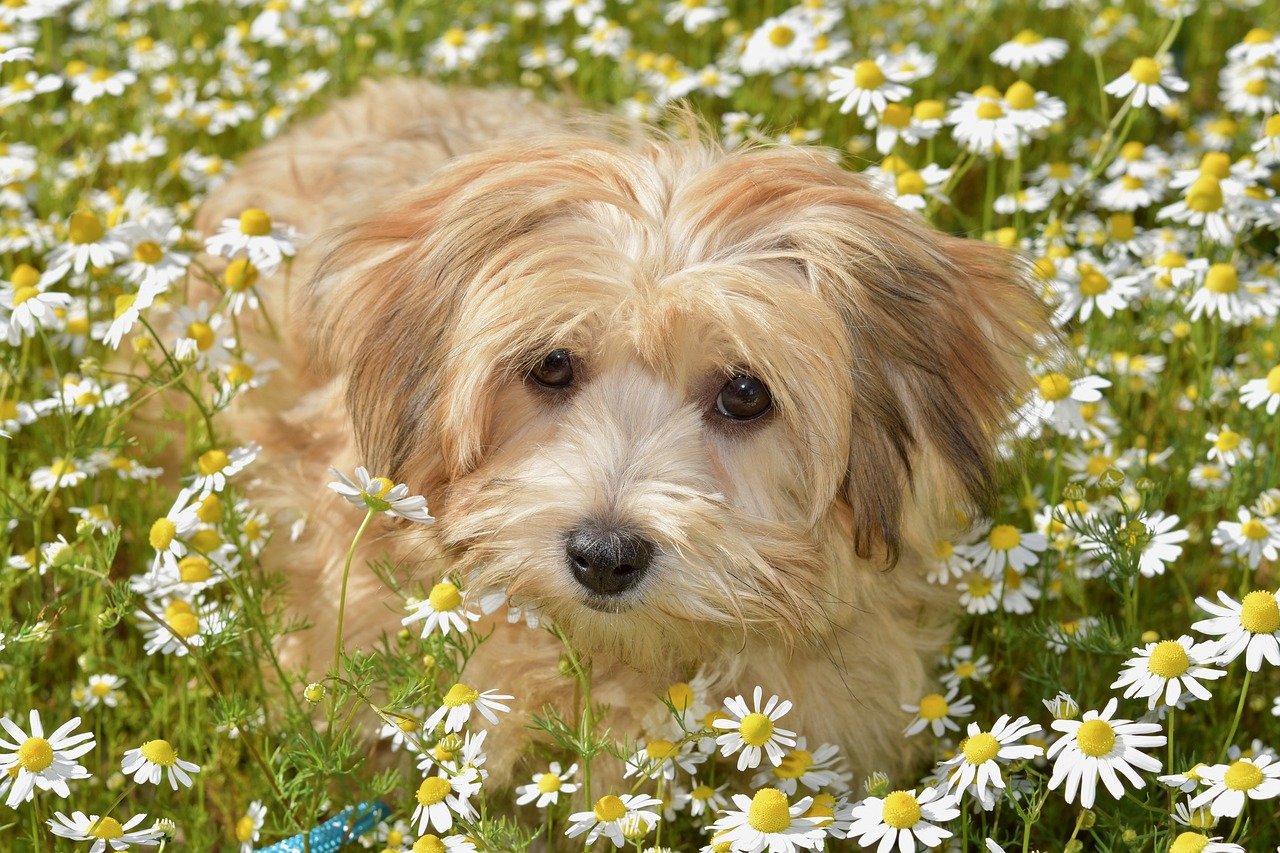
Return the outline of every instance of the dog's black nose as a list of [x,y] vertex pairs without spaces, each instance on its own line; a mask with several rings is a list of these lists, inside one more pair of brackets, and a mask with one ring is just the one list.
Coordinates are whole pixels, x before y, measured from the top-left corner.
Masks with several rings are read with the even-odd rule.
[[573,572],[578,581],[593,592],[603,595],[618,594],[635,585],[651,561],[652,546],[643,538],[625,530],[609,529],[588,525],[576,529],[569,534],[566,550]]

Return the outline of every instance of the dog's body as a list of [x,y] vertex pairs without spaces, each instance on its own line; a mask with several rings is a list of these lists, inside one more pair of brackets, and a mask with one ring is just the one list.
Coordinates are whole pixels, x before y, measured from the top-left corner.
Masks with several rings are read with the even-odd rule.
[[[614,731],[636,735],[671,683],[704,672],[713,702],[760,685],[796,702],[780,725],[844,747],[852,770],[902,772],[911,758],[900,704],[920,699],[952,613],[949,591],[924,581],[935,539],[958,508],[979,501],[993,484],[992,445],[1025,375],[1023,361],[1041,316],[1010,258],[985,244],[946,237],[899,210],[814,150],[769,148],[728,153],[705,141],[667,138],[575,119],[510,93],[460,91],[401,81],[373,85],[252,155],[200,213],[203,231],[254,206],[306,234],[287,287],[279,274],[266,309],[291,322],[285,341],[251,345],[283,362],[282,374],[234,417],[237,435],[265,446],[258,498],[274,510],[306,512],[307,530],[297,544],[278,534],[264,557],[291,577],[293,601],[315,626],[290,640],[293,660],[320,668],[327,660],[343,558],[359,516],[324,488],[330,463],[348,471],[360,463],[427,496],[436,524],[418,528],[382,520],[362,544],[355,564],[385,556],[424,587],[447,575],[475,590],[502,588],[555,621],[593,662],[596,700],[609,705]],[[496,779],[510,778],[531,712],[573,700],[573,682],[558,672],[559,642],[499,615],[464,677],[469,685],[516,695],[510,722],[487,745]],[[641,541],[645,556],[620,592],[586,576],[572,544],[582,525]],[[350,582],[345,634],[348,646],[368,645],[398,625],[403,603],[358,569]],[[754,421],[726,416],[722,384],[742,374],[767,385],[772,407]],[[531,380],[546,353],[572,354],[573,382],[562,388]]]

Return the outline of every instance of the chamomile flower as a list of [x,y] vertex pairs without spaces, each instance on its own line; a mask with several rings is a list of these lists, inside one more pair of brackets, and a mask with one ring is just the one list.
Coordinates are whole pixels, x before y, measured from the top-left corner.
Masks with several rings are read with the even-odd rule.
[[589,847],[603,834],[618,848],[623,848],[629,835],[644,836],[659,822],[659,815],[651,808],[662,805],[662,801],[645,794],[624,794],[620,796],[609,794],[598,799],[591,810],[574,813],[569,816],[570,825],[564,835],[572,838],[586,833],[585,844]]
[[124,754],[121,765],[121,772],[132,777],[136,783],[158,785],[167,772],[168,781],[173,790],[177,790],[180,786],[189,787],[193,784],[191,774],[200,773],[200,766],[180,758],[170,743],[162,738],[143,743],[140,747],[127,750]]
[[1168,56],[1155,57],[1140,57],[1133,60],[1128,71],[1105,86],[1104,90],[1115,97],[1126,98],[1132,94],[1132,102],[1135,107],[1150,106],[1158,110],[1172,103],[1169,92],[1180,93],[1187,91],[1189,85],[1173,72]]
[[260,832],[264,824],[267,810],[265,805],[260,801],[255,800],[250,802],[245,812],[237,821],[234,827],[234,832],[236,839],[239,843],[239,853],[253,853],[254,843],[260,839]]
[[991,55],[992,62],[1016,71],[1024,65],[1044,67],[1055,63],[1066,55],[1068,47],[1067,42],[1061,39],[1045,37],[1029,29],[1025,29],[1016,34],[1013,39],[1003,43],[995,49]]
[[1161,762],[1140,750],[1165,745],[1166,737],[1155,733],[1160,732],[1160,724],[1135,722],[1113,718],[1118,702],[1112,697],[1101,712],[1087,711],[1081,721],[1060,719],[1051,724],[1052,728],[1065,734],[1050,746],[1046,756],[1055,762],[1048,788],[1054,791],[1065,783],[1065,799],[1069,804],[1074,802],[1078,790],[1080,808],[1092,808],[1096,797],[1097,783],[1100,778],[1109,793],[1117,800],[1124,795],[1123,775],[1134,787],[1141,788],[1146,784],[1133,768],[1153,773],[1161,770]]
[[430,715],[424,723],[424,728],[429,732],[443,721],[446,733],[461,731],[464,725],[469,721],[472,710],[476,709],[491,724],[495,725],[499,722],[496,712],[509,712],[510,708],[499,701],[514,699],[512,695],[498,694],[494,689],[480,692],[460,682],[454,684],[445,694],[441,707]]
[[1251,380],[1244,383],[1240,390],[1240,401],[1246,408],[1251,410],[1262,407],[1268,416],[1273,416],[1280,412],[1280,363],[1268,370],[1265,377]]
[[779,789],[789,796],[794,796],[801,784],[813,792],[829,789],[842,790],[847,789],[852,779],[851,775],[842,768],[843,760],[839,746],[827,742],[811,751],[807,747],[807,740],[802,736],[797,739],[796,747],[785,754],[781,763],[776,766],[759,769],[752,781],[752,786],[759,788],[770,786]]
[[787,794],[776,788],[762,788],[751,797],[738,793],[731,798],[737,809],[726,809],[712,826],[718,844],[726,844],[732,853],[792,853],[797,849],[820,850],[824,845],[827,832],[812,819],[804,816],[813,799],[807,796],[793,804],[789,803]]
[[407,626],[419,621],[423,621],[421,637],[425,639],[432,633],[437,631],[442,635],[447,636],[451,630],[464,634],[469,628],[468,622],[474,622],[480,618],[480,614],[468,610],[464,607],[462,593],[450,579],[446,578],[433,586],[427,598],[423,600],[411,599],[406,604],[411,614],[401,619],[401,624]]
[[1221,637],[1217,642],[1218,662],[1228,664],[1244,653],[1247,670],[1254,672],[1260,671],[1264,659],[1274,666],[1280,666],[1280,607],[1275,593],[1265,590],[1255,590],[1245,595],[1241,602],[1237,602],[1222,591],[1217,592],[1220,605],[1198,596],[1195,603],[1212,617],[1193,623],[1192,629],[1208,635]]
[[1280,518],[1255,515],[1243,506],[1237,510],[1237,521],[1220,521],[1211,535],[1212,542],[1227,554],[1235,554],[1247,562],[1251,569],[1256,569],[1263,560],[1276,561],[1280,556]]
[[697,767],[706,760],[706,755],[694,751],[695,744],[691,741],[676,743],[660,738],[649,738],[638,741],[636,752],[625,761],[624,779],[633,776],[643,776],[654,779],[660,778],[670,781],[675,779],[678,769],[691,775],[697,772]]
[[749,706],[742,695],[725,699],[724,706],[729,716],[713,720],[713,728],[724,733],[716,736],[716,742],[725,758],[741,751],[737,764],[738,771],[760,766],[762,751],[774,767],[781,763],[784,753],[783,748],[795,747],[795,732],[776,727],[776,722],[793,708],[791,702],[772,695],[765,705],[761,707],[762,687],[756,686],[753,695],[753,703]]
[[67,782],[91,777],[89,771],[75,760],[95,748],[96,743],[92,732],[74,733],[82,719],[77,716],[59,727],[46,737],[38,710],[29,711],[29,735],[7,716],[0,717],[0,726],[9,739],[0,736],[0,777],[14,774],[5,803],[12,809],[32,798],[35,790],[50,791],[63,799],[70,795]]
[[1227,467],[1233,467],[1251,459],[1253,455],[1253,445],[1249,438],[1234,430],[1228,425],[1224,425],[1217,430],[1210,430],[1204,437],[1212,444],[1206,454],[1211,461],[1215,461]]
[[852,112],[859,116],[883,113],[889,103],[903,100],[910,92],[910,88],[903,84],[904,76],[887,67],[888,63],[880,57],[858,61],[850,67],[835,66],[830,69],[831,79],[828,85],[828,102],[840,103],[839,110],[842,114]]
[[933,787],[925,787],[917,796],[916,789],[892,791],[882,798],[871,796],[852,806],[844,817],[852,821],[845,832],[845,837],[856,840],[864,849],[875,846],[880,853],[887,853],[896,847],[902,851],[914,851],[917,844],[925,848],[934,848],[952,836],[952,832],[937,825],[951,821],[960,816],[957,799]]
[[122,696],[121,691],[125,683],[125,679],[119,676],[111,674],[92,674],[88,678],[84,694],[83,707],[91,709],[101,705],[114,708],[118,706]]
[[1143,649],[1133,648],[1134,657],[1129,659],[1115,682],[1111,684],[1112,689],[1125,688],[1124,698],[1146,698],[1151,711],[1161,704],[1172,706],[1177,705],[1184,691],[1201,700],[1211,699],[1211,693],[1200,683],[1201,679],[1214,680],[1225,676],[1225,671],[1205,666],[1216,657],[1210,644],[1195,644],[1191,636],[1183,635],[1177,639],[1148,643]]
[[439,832],[447,832],[454,824],[454,815],[467,820],[473,819],[475,813],[469,799],[482,788],[478,772],[473,768],[469,768],[451,777],[445,774],[425,778],[416,791],[417,805],[410,819],[419,834],[425,833],[429,827]]
[[766,19],[751,34],[745,44],[739,63],[740,70],[745,74],[777,74],[809,63],[817,34],[812,24],[800,16],[792,14]]
[[1222,841],[1220,836],[1210,837],[1202,833],[1190,831],[1184,831],[1174,838],[1167,853],[1246,853],[1245,848],[1237,844]]
[[578,790],[579,784],[571,781],[577,772],[578,766],[575,762],[568,769],[563,771],[559,762],[551,762],[548,772],[535,774],[531,783],[516,787],[517,805],[524,805],[535,801],[536,808],[546,808],[557,803],[561,794],[571,794]]
[[251,442],[246,445],[227,451],[217,448],[212,448],[199,456],[197,462],[197,472],[188,488],[202,493],[221,492],[225,489],[228,479],[242,471],[256,459],[261,448],[257,443]]
[[1001,524],[988,527],[985,537],[969,548],[969,555],[974,565],[993,578],[1000,578],[1008,567],[1021,572],[1037,564],[1048,545],[1046,537],[1039,533],[1027,533],[1010,524]]
[[1082,414],[1081,409],[1083,405],[1096,403],[1102,400],[1102,390],[1111,386],[1110,380],[1094,375],[1081,377],[1073,380],[1061,372],[1049,372],[1038,378],[1036,389],[1015,415],[1015,430],[1019,435],[1028,436],[1037,434],[1043,425],[1048,425],[1057,433],[1070,437],[1078,437],[1089,432],[1089,426]]
[[946,663],[948,670],[941,675],[940,679],[947,688],[958,688],[963,682],[971,680],[984,683],[992,671],[992,665],[986,655],[975,656],[973,647],[969,645],[957,646],[948,657]]
[[386,477],[370,477],[368,470],[361,466],[355,469],[356,483],[334,468],[330,467],[330,472],[337,480],[328,484],[329,488],[354,505],[408,520],[427,524],[435,520],[429,515],[425,498],[417,495],[409,496],[407,485],[394,483]]
[[57,810],[54,817],[45,821],[54,835],[76,841],[93,841],[88,853],[124,850],[132,845],[143,846],[158,845],[161,833],[153,826],[146,829],[134,829],[147,817],[146,813],[137,815],[122,824],[111,816],[87,815],[77,810],[69,817]]
[[974,711],[975,707],[968,695],[958,699],[959,693],[958,688],[952,688],[945,694],[931,693],[923,696],[917,705],[902,704],[902,710],[915,715],[904,731],[905,736],[912,736],[929,727],[936,737],[942,737],[946,731],[959,731],[959,726],[951,717],[964,718]]
[[200,519],[198,514],[199,504],[191,502],[196,493],[194,488],[183,488],[180,492],[164,517],[155,520],[149,529],[148,542],[157,553],[152,565],[153,573],[164,567],[176,567],[177,561],[187,553],[187,547],[184,541],[200,524]]
[[67,223],[67,240],[53,251],[47,258],[50,275],[60,269],[59,276],[69,268],[78,274],[90,267],[108,268],[127,257],[129,252],[128,245],[114,233],[107,231],[97,214],[89,210],[81,210],[71,215]]
[[294,242],[296,238],[292,229],[274,224],[267,212],[258,208],[251,208],[242,212],[238,218],[229,218],[222,221],[219,231],[205,241],[205,250],[211,254],[233,259],[242,252],[265,276],[271,274],[287,259],[297,254]]
[[193,604],[183,599],[173,598],[164,605],[157,619],[150,614],[158,608],[151,608],[151,612],[139,610],[135,613],[145,637],[144,649],[148,655],[165,654],[180,657],[187,655],[190,648],[200,648],[211,638],[221,634],[226,627],[226,620],[216,605],[197,601]]
[[725,793],[728,782],[714,788],[704,782],[694,778],[689,781],[690,788],[682,788],[676,792],[672,805],[678,811],[688,810],[690,816],[697,817],[704,814],[714,815],[727,807],[729,801]]
[[1229,764],[1221,764],[1205,767],[1200,770],[1200,775],[1209,788],[1191,799],[1190,805],[1195,808],[1209,805],[1211,814],[1217,817],[1235,817],[1240,814],[1248,800],[1268,800],[1280,796],[1280,764],[1273,756],[1264,754],[1250,758],[1242,757]]
[[993,808],[998,795],[1005,787],[1005,781],[1001,774],[1001,765],[1020,760],[1028,760],[1043,754],[1043,747],[1016,742],[1042,730],[1038,724],[1033,724],[1024,716],[1013,719],[1008,715],[1001,715],[987,732],[977,723],[970,723],[967,728],[967,736],[962,739],[955,755],[940,766],[946,773],[945,789],[959,797],[964,793],[970,793],[977,797],[985,811]]
[[40,329],[52,329],[59,325],[58,312],[66,310],[73,302],[70,294],[46,289],[52,282],[53,276],[49,273],[43,274],[28,265],[18,265],[12,274],[7,287],[0,288],[0,337],[12,345],[19,345],[23,339],[35,336]]

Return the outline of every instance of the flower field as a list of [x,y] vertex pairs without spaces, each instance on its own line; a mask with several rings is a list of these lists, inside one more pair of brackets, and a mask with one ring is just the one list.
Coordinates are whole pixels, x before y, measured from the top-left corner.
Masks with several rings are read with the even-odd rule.
[[[1280,5],[1242,0],[879,3],[569,0],[534,2],[0,0],[0,725],[0,850],[257,850],[344,815],[333,838],[376,851],[667,850],[1280,851],[1280,280]],[[273,361],[241,345],[239,324],[263,311],[258,289],[286,274],[303,234],[256,208],[203,235],[191,226],[203,197],[233,173],[239,157],[368,79],[398,75],[513,88],[659,123],[685,101],[730,145],[818,145],[942,229],[1020,251],[1060,330],[1000,447],[1009,464],[996,513],[937,546],[931,581],[954,586],[963,611],[932,692],[906,707],[904,734],[931,752],[915,779],[853,778],[836,747],[788,730],[789,696],[712,694],[696,672],[667,691],[668,711],[639,731],[606,730],[595,705],[545,709],[535,771],[506,789],[489,783],[486,758],[520,682],[468,685],[465,667],[496,604],[468,596],[464,576],[406,590],[380,650],[337,650],[327,678],[311,683],[281,667],[275,642],[299,626],[284,609],[284,580],[258,564],[268,539],[298,537],[308,519],[270,519],[251,496],[259,448],[231,441],[218,415],[244,395],[271,395]],[[351,565],[356,542],[379,512],[430,525],[430,507],[403,486],[364,469],[332,473],[333,501],[350,501],[349,571],[395,577],[395,565]],[[561,672],[590,698],[591,664],[565,641]],[[289,849],[329,850],[314,837]],[[531,631],[558,631],[529,613]]]

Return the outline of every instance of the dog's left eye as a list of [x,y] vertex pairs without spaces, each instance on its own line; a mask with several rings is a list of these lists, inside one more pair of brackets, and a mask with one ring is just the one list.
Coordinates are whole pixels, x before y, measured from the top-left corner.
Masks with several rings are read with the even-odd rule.
[[568,350],[558,349],[547,354],[540,363],[531,370],[530,375],[538,383],[549,388],[563,388],[572,383],[574,376],[571,356]]
[[744,374],[737,374],[722,387],[716,402],[716,409],[721,415],[737,421],[747,421],[756,419],[769,411],[772,405],[772,398],[765,384],[756,377]]

